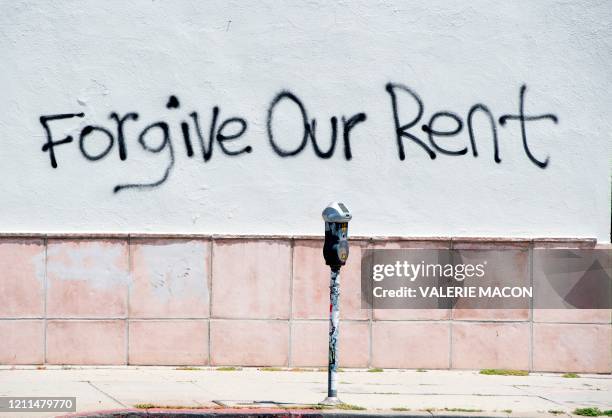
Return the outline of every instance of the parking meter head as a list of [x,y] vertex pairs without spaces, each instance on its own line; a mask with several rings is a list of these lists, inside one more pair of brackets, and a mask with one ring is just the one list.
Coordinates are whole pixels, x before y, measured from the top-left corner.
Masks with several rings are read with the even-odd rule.
[[348,238],[348,222],[352,219],[352,215],[346,206],[340,202],[332,202],[324,209],[322,215],[325,222],[325,239],[323,253],[326,264],[333,270],[338,270],[341,266],[345,265],[349,253]]
[[322,216],[325,222],[348,223],[352,219],[352,215],[348,209],[343,203],[339,202],[332,202],[326,206],[322,213]]

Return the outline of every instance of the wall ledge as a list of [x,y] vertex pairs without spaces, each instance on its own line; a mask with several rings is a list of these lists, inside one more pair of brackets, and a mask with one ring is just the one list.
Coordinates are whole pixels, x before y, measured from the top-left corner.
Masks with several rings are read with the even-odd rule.
[[[30,233],[24,232],[0,232],[0,239],[73,239],[77,240],[102,239],[106,240],[119,239],[127,240],[154,239],[206,240],[322,240],[324,235],[292,235],[270,234],[211,234],[189,233],[127,233],[77,232]],[[538,247],[557,247],[571,245],[572,247],[587,248],[597,246],[597,238],[557,237],[535,237],[531,238],[525,237],[455,237],[425,236],[365,236],[357,235],[349,237],[351,241],[382,242],[395,242],[399,241],[416,242],[448,242],[454,244],[466,244],[470,243],[477,244],[508,244],[521,245],[532,244]]]

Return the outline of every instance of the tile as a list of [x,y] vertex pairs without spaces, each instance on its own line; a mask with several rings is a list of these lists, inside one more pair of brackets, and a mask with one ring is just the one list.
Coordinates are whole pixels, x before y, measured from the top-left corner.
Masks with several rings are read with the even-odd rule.
[[[330,268],[325,264],[322,253],[323,242],[318,240],[296,240],[294,244],[293,267],[293,298],[292,317],[298,319],[327,319],[329,315],[329,300]],[[361,249],[364,244],[360,242],[351,242],[347,264],[340,270],[340,314],[342,319],[369,319],[369,310],[361,308]]]
[[208,322],[204,320],[172,320],[168,321],[147,320],[129,321],[129,364],[140,365],[206,365],[208,361]]
[[[298,367],[325,367],[328,363],[329,325],[327,321],[294,321],[292,325],[291,358],[291,366]],[[366,368],[369,363],[369,323],[365,321],[341,321],[339,329],[340,336],[339,343],[339,367],[355,367]]]
[[521,370],[529,370],[529,346],[530,328],[528,323],[459,323],[452,324],[452,368],[464,369],[503,368]]
[[455,308],[452,312],[452,319],[457,321],[466,320],[483,320],[506,321],[529,321],[529,309],[474,309],[476,308],[467,309]]
[[374,309],[373,311],[375,320],[446,320],[450,318],[450,309]]
[[132,284],[130,290],[130,300],[129,305],[130,317],[143,318],[207,318],[209,314],[209,243],[204,241],[167,240],[133,240],[131,244],[132,272]]
[[0,364],[6,365],[27,364],[42,364],[44,361],[44,321],[40,320],[2,320],[0,323],[0,337],[2,341],[0,345]]
[[126,320],[70,320],[66,321],[60,320],[49,320],[47,324],[47,362],[51,364],[97,365],[119,365],[126,364],[127,355],[126,328]]
[[612,309],[534,309],[533,312],[534,322],[574,323],[595,323],[610,324],[612,321]]
[[359,367],[361,368],[368,367],[370,362],[370,321],[348,322],[349,321],[340,323],[340,340],[339,359],[340,367]]
[[[450,309],[407,309],[396,308],[392,309],[373,309],[373,318],[376,320],[442,320],[450,318]],[[375,241],[371,247],[373,249],[386,249],[390,250],[407,249],[450,249],[450,239],[438,239],[436,240],[418,240],[396,241],[391,240],[387,241]]]
[[288,366],[289,321],[276,320],[212,320],[210,324],[211,352],[211,365],[265,366]]
[[[609,311],[612,306],[612,283],[610,279],[612,272],[612,251],[599,246],[594,249],[582,249],[538,248],[534,249],[532,259],[534,291],[534,308],[538,309],[539,319],[548,318],[555,320],[551,315],[561,318],[568,318],[566,322],[571,322],[572,317],[581,322],[588,321],[592,318],[600,322],[605,315],[603,311]],[[596,308],[603,310],[598,314],[594,312]],[[578,309],[583,312],[569,312]],[[568,312],[562,314],[563,309]],[[551,310],[547,313],[544,309]],[[590,314],[585,313],[590,310]]]
[[[528,249],[528,242],[518,241],[505,243],[459,242],[453,244],[453,248],[460,251],[459,255],[465,263],[484,264],[485,275],[479,282],[473,281],[468,284],[467,279],[462,283],[474,286],[493,287],[530,287],[530,258]],[[494,320],[505,321],[509,320],[522,321],[528,321],[530,313],[529,301],[509,298],[499,299],[491,298],[487,300],[482,298],[460,298],[456,303],[451,315],[454,320]]]
[[533,328],[533,369],[539,371],[572,372],[610,373],[612,369],[612,352],[611,348],[612,329],[610,325],[564,324],[550,324],[534,323]]
[[[450,309],[410,309],[395,308],[391,309],[373,309],[372,312],[374,320],[398,321],[407,320],[442,320],[450,318]],[[375,241],[370,248],[377,250],[404,250],[416,249],[441,250],[450,248],[450,240],[441,239],[435,240],[410,240],[406,241],[390,240],[385,240]]]
[[45,252],[44,241],[39,239],[0,239],[0,318],[11,318],[44,317],[45,258]]
[[392,239],[384,240],[373,239],[372,244],[367,248],[376,249],[450,249],[450,239],[439,239],[429,240],[425,239],[419,240],[420,239],[410,240],[396,240]]
[[47,316],[51,318],[108,318],[125,317],[127,313],[128,273],[128,246],[124,240],[49,240],[47,254],[47,275],[48,279],[47,290]]
[[483,237],[481,238],[453,238],[451,244],[453,249],[458,250],[481,250],[485,251],[490,250],[509,250],[528,249],[531,245],[531,239],[490,238]]
[[448,322],[411,322],[389,321],[375,321],[372,325],[372,366],[386,368],[420,368],[441,369],[449,367],[450,340],[450,327]]
[[537,238],[533,240],[534,248],[548,248],[571,249],[581,249],[594,248],[596,245],[596,239],[575,239],[571,238],[565,239],[548,238],[544,238],[540,239]]
[[290,297],[291,263],[291,250],[289,241],[275,240],[255,240],[219,240],[214,242],[213,247],[212,304],[212,317],[219,318],[289,319]]

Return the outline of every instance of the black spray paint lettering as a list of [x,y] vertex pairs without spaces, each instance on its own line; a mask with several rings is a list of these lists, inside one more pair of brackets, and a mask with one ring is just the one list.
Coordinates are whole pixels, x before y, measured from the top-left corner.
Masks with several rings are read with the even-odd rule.
[[[92,161],[96,161],[101,159],[105,157],[110,151],[114,143],[114,138],[111,132],[103,127],[99,126],[88,125],[81,130],[79,137],[79,147],[81,152],[88,160]],[[85,140],[91,133],[96,131],[101,132],[107,137],[108,143],[106,149],[97,155],[93,155],[89,153],[86,149],[85,144]]]
[[119,155],[120,159],[124,162],[127,158],[127,152],[125,142],[124,129],[124,125],[125,121],[130,119],[135,121],[138,120],[138,114],[134,112],[129,112],[122,117],[119,116],[116,112],[112,112],[108,118],[113,119],[117,122],[117,139]]
[[[468,146],[460,149],[449,149],[441,146],[436,138],[453,137],[457,135],[462,131],[464,124],[463,120],[455,113],[447,111],[440,111],[433,114],[430,118],[428,123],[421,126],[421,130],[427,134],[428,143],[418,137],[411,129],[415,127],[424,114],[424,103],[417,93],[405,85],[393,83],[387,83],[386,90],[390,96],[399,160],[405,160],[406,156],[404,140],[409,139],[420,147],[434,160],[437,156],[436,152],[446,155],[457,156],[467,154]],[[499,119],[500,126],[505,126],[508,120],[516,120],[520,122],[521,134],[524,151],[530,161],[540,168],[545,169],[549,162],[549,156],[543,161],[538,160],[533,154],[530,149],[527,135],[526,122],[549,119],[558,124],[557,115],[549,114],[530,116],[525,115],[525,99],[526,85],[520,87],[519,102],[519,112],[515,115],[502,115]],[[497,128],[495,119],[492,113],[486,105],[479,103],[472,106],[468,112],[467,117],[468,134],[473,157],[478,157],[475,132],[473,126],[474,116],[478,113],[485,114],[491,126],[491,135],[494,151],[494,159],[495,163],[501,163]],[[416,114],[406,123],[401,123],[398,101],[398,94],[411,97],[417,107]],[[434,128],[436,120],[446,119],[454,124],[454,129],[445,131]]]
[[[215,141],[223,154],[230,156],[235,156],[252,152],[252,147],[248,145],[240,148],[231,143],[244,135],[248,127],[247,121],[239,117],[232,117],[224,119],[219,123],[220,108],[214,106],[211,113],[210,129],[207,136],[208,140],[202,132],[198,113],[194,111],[189,114],[191,123],[187,120],[181,121],[180,128],[187,157],[192,158],[194,154],[194,147],[192,141],[191,129],[193,128],[199,141],[203,162],[209,161],[212,156]],[[109,119],[114,120],[116,125],[115,135],[111,130],[99,125],[88,125],[81,129],[79,136],[79,148],[83,157],[90,161],[98,161],[107,157],[117,142],[119,160],[124,161],[128,159],[128,147],[124,128],[127,121],[136,121],[140,118],[137,112],[129,112],[122,116],[116,112],[111,112]],[[170,126],[165,121],[157,121],[148,125],[140,131],[137,142],[143,150],[154,154],[158,154],[166,151],[168,155],[168,163],[159,179],[146,183],[131,183],[116,185],[113,189],[115,193],[127,189],[144,189],[157,187],[165,182],[170,175],[175,165],[175,153]],[[50,163],[53,168],[58,167],[55,147],[73,142],[74,138],[70,135],[60,140],[54,140],[50,125],[51,121],[70,119],[75,117],[83,118],[85,113],[63,113],[65,114],[46,115],[39,118],[46,134],[46,142],[42,148],[42,152],[49,152]],[[95,154],[87,148],[88,141],[94,139],[95,134],[95,141],[106,141],[104,149]],[[180,103],[177,97],[172,95],[165,106],[169,109],[180,109]],[[158,145],[153,145],[155,135],[162,138]]]
[[[149,125],[140,133],[138,141],[144,150],[154,153],[160,153],[167,147],[169,155],[169,163],[163,175],[159,180],[149,183],[142,184],[140,183],[118,185],[113,188],[115,193],[125,189],[135,188],[137,189],[155,187],[164,183],[169,176],[175,162],[173,146],[171,141],[169,128],[166,122],[157,122]],[[155,147],[148,144],[146,140],[147,134],[154,128],[158,128],[162,131],[163,139],[159,145],[160,146]]]
[[[316,119],[310,120],[305,107],[299,98],[294,94],[288,91],[283,91],[275,96],[268,108],[267,117],[267,132],[269,142],[276,154],[282,157],[290,157],[295,156],[302,152],[307,145],[309,138],[312,143],[314,152],[317,157],[324,159],[328,159],[333,156],[338,136],[338,119],[335,115],[330,118],[331,132],[331,139],[329,148],[323,151],[320,147],[316,137],[317,123]],[[276,107],[283,100],[288,100],[294,103],[299,109],[301,116],[301,123],[303,127],[302,140],[299,146],[293,150],[284,150],[278,143],[278,138],[275,139],[273,132],[273,119],[276,114],[278,118]],[[342,115],[342,123],[344,154],[346,160],[352,160],[352,153],[350,143],[350,131],[358,124],[368,119],[365,113],[361,112],[352,116],[347,119]]]
[[58,141],[53,141],[51,131],[48,122],[55,120],[69,119],[75,117],[84,117],[84,113],[75,113],[71,114],[61,114],[41,116],[39,119],[41,124],[42,124],[47,136],[47,143],[43,145],[42,150],[44,152],[49,151],[50,161],[53,168],[57,168],[57,161],[55,156],[54,147],[58,145],[69,143],[73,141],[73,139],[70,135],[63,139]]
[[[465,122],[458,114],[448,111],[440,111],[431,115],[427,123],[420,126],[425,135],[415,132],[424,114],[424,103],[418,94],[406,85],[395,83],[387,83],[385,88],[391,100],[391,109],[395,131],[395,141],[399,159],[406,160],[406,142],[416,144],[433,160],[440,154],[452,156],[466,155],[470,150],[474,158],[479,156],[473,120],[479,115],[485,116],[490,126],[490,137],[493,144],[493,158],[496,163],[501,163],[500,150],[496,120],[490,109],[482,103],[475,104],[469,109]],[[339,136],[339,130],[342,130],[343,153],[346,161],[350,161],[352,157],[350,134],[355,127],[368,119],[366,113],[362,112],[349,116],[333,116],[329,119],[330,139],[327,143],[320,134],[317,139],[317,119],[310,117],[302,101],[292,92],[284,90],[274,96],[267,109],[267,139],[275,154],[281,157],[293,157],[302,153],[310,141],[315,155],[322,159],[330,159],[334,154]],[[186,158],[193,158],[199,149],[203,163],[213,158],[213,150],[218,147],[224,156],[234,157],[251,153],[254,149],[249,145],[244,146],[236,141],[245,135],[249,126],[245,118],[234,116],[222,119],[219,106],[213,106],[207,131],[197,111],[191,111],[179,124]],[[126,136],[125,129],[126,124],[132,125],[139,121],[139,114],[133,111],[121,115],[116,112],[110,112],[109,119],[115,122],[114,130],[100,125],[90,124],[81,129],[78,138],[79,149],[84,158],[93,162],[102,160],[109,155],[116,144],[119,160],[124,161],[129,157],[129,140]],[[114,193],[128,189],[144,190],[157,187],[166,182],[175,166],[176,160],[172,130],[168,123],[162,120],[150,123],[140,130],[137,142],[144,151],[154,154],[167,153],[168,163],[158,179],[145,183],[128,183],[114,186]],[[541,169],[546,169],[550,160],[549,155],[543,160],[536,158],[529,146],[526,123],[549,119],[558,124],[558,118],[555,114],[525,115],[525,94],[527,89],[525,85],[520,87],[518,114],[503,114],[497,121],[504,127],[508,121],[519,121],[523,148],[529,160]],[[297,123],[302,127],[300,144],[294,149],[286,149],[282,144],[284,139],[274,135],[274,119],[285,117],[277,106],[283,101],[289,102],[299,110]],[[71,134],[60,140],[54,139],[50,122],[84,117],[85,113],[62,113],[40,116],[39,120],[46,134],[46,142],[42,147],[42,152],[48,152],[51,166],[57,169],[56,147],[73,142]],[[399,96],[404,101],[409,97],[416,105],[416,113],[409,119],[400,118]],[[444,140],[458,136],[466,128],[470,143],[462,147],[448,147]],[[173,112],[181,108],[180,101],[176,96],[170,95],[165,107]],[[93,140],[103,141],[104,147],[101,151],[93,152],[86,145]],[[162,138],[158,145],[154,145],[155,136]],[[441,129],[443,125],[453,127],[449,129]],[[328,148],[320,144],[329,143]]]
[[520,90],[519,105],[519,115],[504,115],[499,118],[499,122],[503,127],[507,122],[509,120],[517,120],[520,122],[521,132],[524,150],[530,160],[540,168],[546,168],[549,162],[549,157],[547,156],[544,162],[537,160],[530,151],[527,140],[527,136],[525,122],[528,121],[535,121],[545,119],[551,119],[555,124],[558,123],[558,119],[556,115],[552,114],[548,114],[533,116],[526,116],[524,113],[524,98],[526,90],[526,85],[522,85]]

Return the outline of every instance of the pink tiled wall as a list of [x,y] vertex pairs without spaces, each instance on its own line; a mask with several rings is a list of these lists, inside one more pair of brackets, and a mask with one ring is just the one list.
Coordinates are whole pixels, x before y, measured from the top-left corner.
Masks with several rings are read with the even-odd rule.
[[[39,236],[0,236],[0,364],[223,365],[310,367],[325,366],[327,361],[328,270],[322,261],[321,238],[293,237],[123,236]],[[608,373],[612,371],[612,327],[610,310],[500,310],[488,309],[418,310],[374,310],[360,309],[360,252],[367,248],[464,248],[477,249],[526,248],[504,270],[521,279],[530,280],[529,249],[540,247],[588,247],[596,244],[591,240],[552,240],[359,238],[352,240],[350,260],[341,275],[341,313],[340,362],[342,367],[424,368],[451,368],[466,369],[497,368]]]

